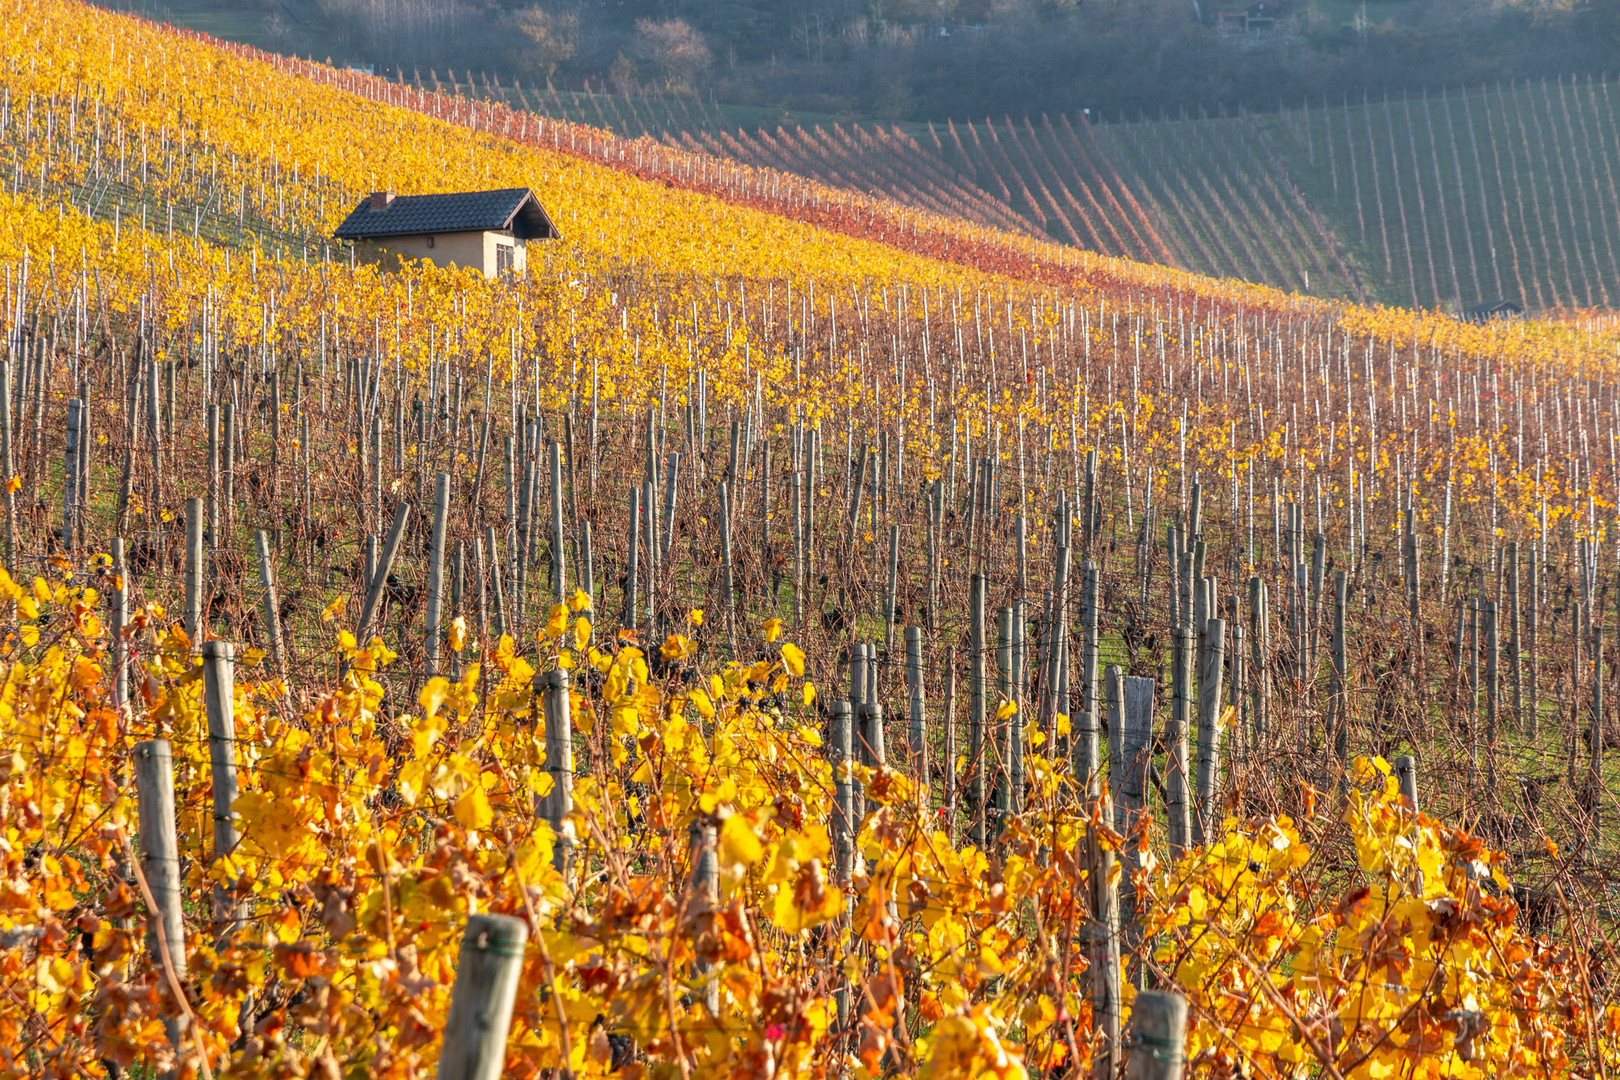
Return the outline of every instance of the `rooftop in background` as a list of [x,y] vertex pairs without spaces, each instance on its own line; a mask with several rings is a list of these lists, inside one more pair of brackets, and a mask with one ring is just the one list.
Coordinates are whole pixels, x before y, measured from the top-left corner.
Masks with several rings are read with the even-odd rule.
[[1503,299],[1481,303],[1469,308],[1463,313],[1463,321],[1481,323],[1497,319],[1509,319],[1521,317],[1524,313],[1523,306],[1515,302]]
[[510,230],[517,239],[558,239],[560,234],[531,189],[524,187],[488,191],[396,196],[386,193],[371,196],[359,204],[335,231],[335,237],[349,240],[417,235]]

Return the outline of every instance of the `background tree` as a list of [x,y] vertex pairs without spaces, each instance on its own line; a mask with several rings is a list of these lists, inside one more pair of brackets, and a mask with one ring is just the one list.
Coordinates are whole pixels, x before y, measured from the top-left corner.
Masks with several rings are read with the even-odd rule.
[[712,55],[702,33],[681,18],[660,19],[641,19],[637,21],[631,47],[634,55],[643,62],[643,69],[659,77],[665,89],[690,89],[696,77],[711,65]]
[[536,4],[516,11],[512,17],[515,26],[521,34],[518,63],[514,66],[524,74],[532,74],[542,80],[549,80],[560,64],[572,58],[577,48],[578,20],[575,14],[548,10]]

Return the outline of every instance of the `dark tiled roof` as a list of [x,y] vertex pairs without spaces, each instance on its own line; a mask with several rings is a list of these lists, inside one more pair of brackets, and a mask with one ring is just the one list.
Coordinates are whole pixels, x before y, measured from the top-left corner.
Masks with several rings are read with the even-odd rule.
[[1524,313],[1523,307],[1515,302],[1503,299],[1500,299],[1479,304],[1466,310],[1463,315],[1464,321],[1475,322],[1484,322],[1492,319],[1516,317]]
[[552,239],[560,235],[530,188],[510,188],[489,191],[397,196],[383,209],[373,211],[369,197],[361,202],[336,230],[335,237],[342,239],[351,239],[512,229],[518,237]]

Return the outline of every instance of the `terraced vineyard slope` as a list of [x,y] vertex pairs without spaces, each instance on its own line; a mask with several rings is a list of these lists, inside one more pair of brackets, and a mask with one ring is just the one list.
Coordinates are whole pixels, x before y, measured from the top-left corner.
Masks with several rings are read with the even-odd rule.
[[[1179,1065],[1216,1080],[1606,1076],[1620,1064],[1620,1007],[1607,998],[1620,765],[1609,673],[1620,383],[1614,320],[1581,316],[1474,325],[1127,260],[533,112],[220,45],[67,0],[0,0],[0,1053],[3,1076],[591,1080],[1119,1080]],[[1121,168],[1173,154],[1151,138],[1033,125],[947,126],[914,148],[967,176],[979,153],[1003,166],[1001,204],[1139,206],[1108,235],[1149,259],[1175,256],[1196,176],[1134,190]],[[529,188],[559,229],[515,272],[366,258],[332,230],[380,188],[413,195]],[[1198,233],[1211,253],[1315,280],[1333,261],[1290,262],[1286,189],[1277,188],[1263,242]],[[1246,126],[1249,152],[1210,136],[1198,152],[1252,172],[1289,153],[1280,134]],[[1057,169],[1062,156],[1102,178],[1083,193]]]
[[679,97],[545,91],[474,84],[470,79],[452,87],[668,145],[813,178],[826,184],[1103,252],[1317,295],[1450,310],[1504,297],[1536,309],[1608,307],[1620,293],[1620,200],[1617,96],[1608,82],[1590,79],[1470,88],[1422,97],[1299,107],[1273,114],[1091,124],[1083,116],[877,126],[850,121],[749,127],[742,112]]

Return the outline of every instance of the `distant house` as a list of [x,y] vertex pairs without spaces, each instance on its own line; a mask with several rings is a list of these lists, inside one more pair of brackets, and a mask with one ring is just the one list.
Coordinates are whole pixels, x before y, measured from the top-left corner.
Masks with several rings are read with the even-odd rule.
[[1277,6],[1264,0],[1257,0],[1244,10],[1219,12],[1216,17],[1218,28],[1225,31],[1245,33],[1252,32],[1268,32],[1274,30],[1278,19],[1283,14]]
[[1502,299],[1482,303],[1469,308],[1462,314],[1463,321],[1474,323],[1484,323],[1496,320],[1519,318],[1524,314],[1524,309],[1520,304]]
[[387,265],[409,259],[426,259],[441,267],[473,267],[491,278],[506,273],[523,274],[526,270],[526,242],[560,238],[560,233],[530,188],[510,188],[488,191],[402,196],[389,191],[375,192],[357,206],[334,233],[337,238],[353,241],[361,259]]

